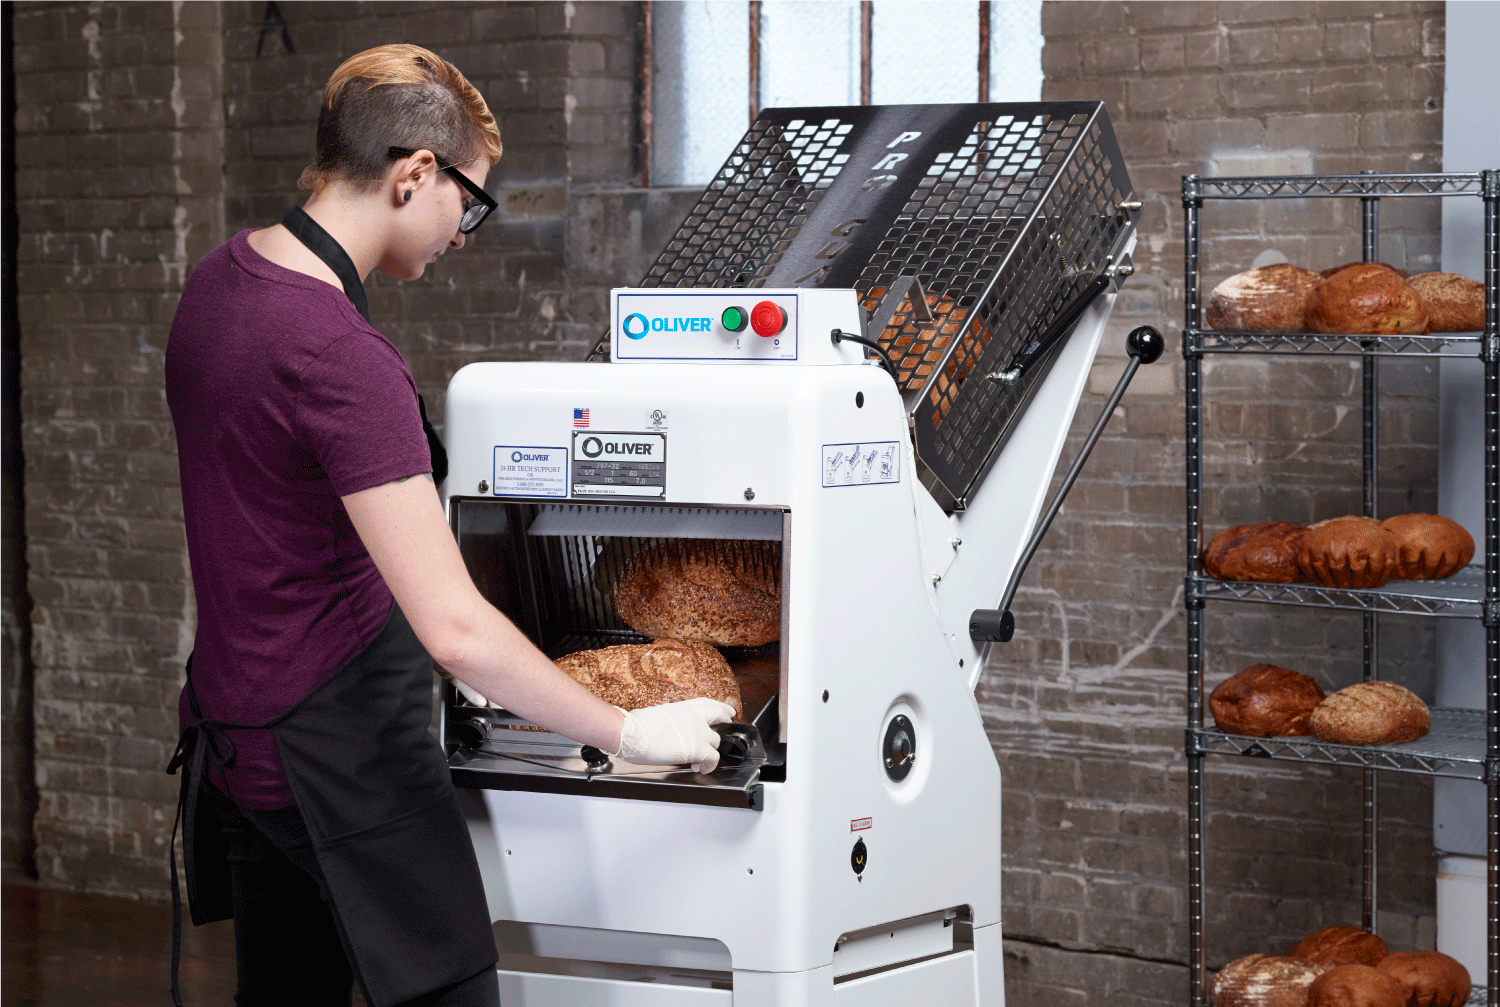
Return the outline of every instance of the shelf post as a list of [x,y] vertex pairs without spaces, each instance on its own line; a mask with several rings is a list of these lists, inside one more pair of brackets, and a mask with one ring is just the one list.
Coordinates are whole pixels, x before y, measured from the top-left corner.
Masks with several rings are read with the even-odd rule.
[[1492,1007],[1500,1003],[1500,483],[1500,391],[1500,170],[1481,171],[1481,193],[1484,204],[1484,282],[1486,294],[1484,340],[1481,351],[1484,370],[1484,527],[1486,719],[1487,857],[1487,1003]]
[[[1371,351],[1362,355],[1362,434],[1363,516],[1378,519],[1378,358]],[[1363,928],[1372,933],[1378,933],[1378,771],[1368,768],[1363,775]],[[1361,200],[1362,216],[1362,259],[1367,262],[1379,262],[1379,196],[1362,196]],[[1363,681],[1379,679],[1379,617],[1374,611],[1363,614]],[[1366,344],[1367,350],[1377,349],[1377,343]],[[1377,174],[1368,170],[1360,174]]]
[[1186,612],[1188,743],[1185,748],[1188,780],[1189,970],[1191,1007],[1208,1007],[1204,899],[1206,877],[1204,855],[1205,827],[1204,778],[1204,754],[1194,739],[1194,732],[1203,727],[1202,662],[1204,601],[1194,585],[1201,542],[1201,499],[1202,453],[1201,405],[1202,355],[1199,347],[1189,334],[1199,326],[1198,284],[1201,198],[1197,175],[1183,177],[1183,205],[1185,213],[1185,267],[1183,353],[1185,365],[1186,467],[1186,564],[1184,597]]

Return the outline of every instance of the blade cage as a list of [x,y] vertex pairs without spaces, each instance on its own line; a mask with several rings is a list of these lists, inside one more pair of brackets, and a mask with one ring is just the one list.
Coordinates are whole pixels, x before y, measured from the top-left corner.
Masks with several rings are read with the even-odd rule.
[[[853,286],[868,314],[896,282],[915,275],[926,292],[934,322],[917,321],[908,300],[870,333],[897,361],[899,386],[906,398],[923,482],[947,511],[963,508],[1048,369],[1045,363],[1010,385],[982,378],[1001,369],[1119,255],[1133,230],[1138,210],[1109,119],[1098,101],[990,105],[773,109],[763,111],[639,285],[648,287]],[[895,111],[930,123],[935,113],[946,115],[954,137],[916,179],[852,170],[849,153],[876,115]],[[804,226],[822,203],[853,205],[861,193],[898,185],[910,187],[893,222],[879,236],[819,232]],[[810,257],[826,264],[800,277],[773,277],[784,259],[822,244]],[[607,336],[590,357],[607,360]]]

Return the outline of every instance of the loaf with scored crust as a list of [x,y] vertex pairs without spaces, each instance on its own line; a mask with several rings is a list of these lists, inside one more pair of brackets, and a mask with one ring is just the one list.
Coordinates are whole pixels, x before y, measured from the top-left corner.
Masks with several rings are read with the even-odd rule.
[[1307,935],[1292,949],[1289,955],[1327,966],[1354,964],[1375,965],[1389,954],[1388,947],[1379,936],[1354,926],[1337,925],[1322,928]]
[[1309,987],[1325,969],[1301,959],[1253,954],[1229,963],[1215,977],[1211,998],[1214,1007],[1306,1007]]
[[1321,740],[1333,743],[1356,745],[1395,744],[1409,742],[1425,736],[1431,728],[1431,715],[1425,704],[1409,690],[1395,683],[1380,681],[1369,681],[1351,685],[1328,696],[1312,713],[1310,722],[1313,734]]
[[734,706],[736,721],[742,716],[742,702],[737,682],[727,662],[717,649],[708,644],[675,640],[658,640],[648,644],[622,645],[564,655],[555,662],[559,668],[605,702],[628,710],[704,697]]
[[1362,263],[1345,266],[1326,278],[1307,298],[1306,323],[1308,331],[1335,334],[1422,334],[1430,331],[1427,309],[1419,296],[1393,268],[1377,263]]

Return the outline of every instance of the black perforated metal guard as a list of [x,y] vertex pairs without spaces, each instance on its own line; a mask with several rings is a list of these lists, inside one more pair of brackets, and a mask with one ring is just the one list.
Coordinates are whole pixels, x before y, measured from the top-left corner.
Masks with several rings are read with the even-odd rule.
[[[1113,262],[1135,226],[1133,191],[1106,113],[1101,102],[1040,103],[764,109],[640,284],[644,287],[823,287],[856,289],[867,315],[875,313],[889,291],[920,280],[934,318],[920,321],[905,301],[873,337],[896,359],[924,482],[947,510],[960,508],[978,485],[1047,369],[1039,365],[1010,385],[983,378],[1005,368],[1018,349],[1041,334],[1075,296]],[[593,355],[607,358],[607,336]]]

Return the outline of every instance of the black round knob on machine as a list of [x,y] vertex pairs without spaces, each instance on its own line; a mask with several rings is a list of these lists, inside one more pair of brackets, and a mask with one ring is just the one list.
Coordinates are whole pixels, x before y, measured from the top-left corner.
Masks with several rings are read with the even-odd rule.
[[1139,358],[1142,364],[1151,364],[1160,358],[1165,348],[1165,341],[1158,329],[1148,325],[1142,325],[1131,331],[1127,337],[1127,352],[1132,356]]
[[736,734],[726,733],[721,735],[719,745],[719,767],[737,767],[743,764],[749,753],[749,746],[745,739]]
[[608,762],[610,757],[601,750],[593,746],[586,745],[581,747],[580,751],[580,755],[587,765],[591,767],[596,767],[601,766]]
[[897,782],[902,780],[909,774],[915,759],[915,728],[906,716],[898,714],[890,722],[887,727],[882,747],[882,756],[885,772],[890,779]]
[[452,728],[452,737],[462,748],[475,749],[483,745],[488,737],[488,723],[484,718],[474,717],[455,723]]

